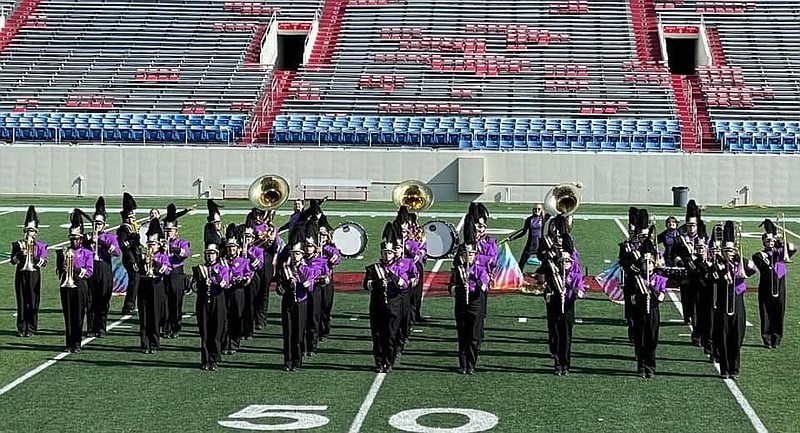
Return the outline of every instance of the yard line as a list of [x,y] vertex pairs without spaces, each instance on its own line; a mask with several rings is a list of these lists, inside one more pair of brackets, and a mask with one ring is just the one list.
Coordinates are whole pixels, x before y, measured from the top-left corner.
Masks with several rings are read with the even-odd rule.
[[[386,373],[377,373],[372,385],[359,410],[354,420],[349,429],[349,433],[359,433],[380,388],[385,378]],[[422,295],[423,300],[433,281],[434,275],[438,272],[445,260],[440,258],[434,265],[423,284]],[[460,231],[464,223],[464,215],[460,214],[461,218],[456,227],[456,231]],[[395,212],[390,215],[395,215]]]
[[372,385],[355,418],[349,429],[349,433],[358,433],[360,430],[372,405],[383,382],[386,376],[386,373],[377,373]]
[[8,211],[6,211],[0,212],[0,216],[6,215],[14,212],[16,211],[10,210]]
[[[0,389],[0,396],[1,396],[54,364],[58,361],[65,358],[71,354],[70,352],[60,352],[51,359],[41,364],[37,367],[21,376],[12,382]],[[132,317],[131,315],[124,315],[118,320],[107,327],[109,331],[120,326],[124,322]],[[81,341],[81,346],[84,346],[94,340],[97,337],[90,337]]]
[[[734,380],[730,379],[725,379],[723,381],[754,427],[757,433],[768,433],[768,430],[743,394]],[[681,301],[673,291],[668,291],[667,294],[680,315],[683,319],[683,309]],[[625,236],[629,235],[626,228],[621,223],[619,218],[616,218],[615,221]],[[715,361],[714,366],[718,373],[720,373],[720,366]],[[689,329],[692,330],[692,326],[688,325]]]
[[796,238],[800,238],[800,235],[790,230],[786,229],[785,232],[795,237]]

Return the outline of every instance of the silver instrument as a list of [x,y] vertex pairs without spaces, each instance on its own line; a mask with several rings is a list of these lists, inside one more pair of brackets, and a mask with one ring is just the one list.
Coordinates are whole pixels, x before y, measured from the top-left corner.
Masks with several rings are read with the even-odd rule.
[[24,271],[34,271],[36,270],[34,262],[35,238],[29,234],[26,234],[25,239],[22,241],[18,242],[20,248],[25,258],[25,262],[22,269]]

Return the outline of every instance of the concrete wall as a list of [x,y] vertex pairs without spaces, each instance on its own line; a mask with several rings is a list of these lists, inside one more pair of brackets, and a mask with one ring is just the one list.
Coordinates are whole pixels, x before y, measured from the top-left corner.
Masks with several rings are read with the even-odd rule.
[[[370,198],[377,200],[387,200],[394,184],[403,180],[418,179],[430,183],[438,201],[467,200],[506,201],[510,192],[511,202],[541,200],[550,187],[525,185],[537,183],[582,182],[584,202],[615,203],[672,203],[671,186],[684,185],[691,187],[691,196],[702,203],[721,204],[729,202],[744,185],[751,187],[750,202],[780,205],[799,203],[789,183],[790,176],[800,172],[800,155],[673,154],[502,152],[470,152],[425,150],[293,149],[79,146],[28,146],[16,145],[0,147],[0,194],[46,194],[75,195],[77,191],[76,177],[84,176],[84,195],[119,195],[124,189],[140,196],[197,197],[197,178],[204,178],[204,187],[210,187],[212,196],[219,197],[220,179],[239,178],[245,182],[267,173],[283,175],[295,189],[306,178],[329,178],[371,181]],[[484,177],[487,192],[480,196],[458,194],[458,156],[485,157],[485,172],[473,174]]]

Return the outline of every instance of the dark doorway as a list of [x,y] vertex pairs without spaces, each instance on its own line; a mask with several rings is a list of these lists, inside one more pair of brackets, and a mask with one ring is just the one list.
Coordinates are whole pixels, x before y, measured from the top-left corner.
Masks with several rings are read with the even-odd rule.
[[670,73],[684,75],[692,75],[696,73],[697,57],[697,44],[698,40],[693,38],[666,38],[666,44]]
[[275,65],[275,69],[282,70],[291,70],[295,71],[299,69],[303,62],[304,48],[305,42],[307,35],[302,34],[298,35],[277,35],[277,45],[278,51]]

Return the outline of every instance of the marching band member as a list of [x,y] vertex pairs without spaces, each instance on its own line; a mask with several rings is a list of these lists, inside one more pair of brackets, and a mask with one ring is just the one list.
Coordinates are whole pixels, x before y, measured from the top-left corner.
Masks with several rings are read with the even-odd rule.
[[[222,229],[222,223],[219,204],[218,206],[214,200],[209,199],[207,202],[207,212],[208,210],[207,222],[204,227],[204,245],[212,245],[218,246],[224,244]],[[217,251],[217,255],[222,252]]]
[[696,325],[693,329],[693,335],[703,349],[705,354],[713,358],[714,351],[712,338],[713,334],[714,298],[715,287],[713,278],[711,277],[712,255],[708,249],[709,241],[704,224],[701,219],[698,223],[698,235],[695,239],[692,250],[688,251],[680,242],[674,245],[675,254],[674,265],[686,270],[682,278],[683,284],[688,284],[697,288]]
[[247,257],[252,276],[250,284],[244,288],[243,295],[244,297],[243,302],[244,308],[242,318],[242,335],[244,339],[249,339],[253,337],[254,332],[261,324],[258,323],[256,310],[256,298],[260,289],[264,273],[265,261],[265,254],[264,249],[260,246],[256,245],[256,235],[253,227],[244,227],[243,240],[243,248],[246,248],[245,256]]
[[134,314],[136,307],[138,290],[140,281],[138,263],[138,258],[140,254],[141,242],[136,221],[135,212],[137,208],[135,200],[129,193],[125,192],[122,199],[122,209],[120,213],[122,219],[122,223],[117,230],[116,235],[121,251],[123,267],[126,271],[128,278],[128,284],[126,290],[126,294],[122,310],[122,315],[130,315]]
[[319,337],[319,332],[322,313],[322,288],[329,283],[328,275],[331,271],[326,257],[320,253],[317,243],[319,239],[319,230],[315,222],[310,220],[305,222],[304,232],[305,234],[304,247],[304,261],[311,267],[319,271],[319,274],[308,288],[308,299],[306,303],[307,315],[307,321],[305,329],[305,336],[304,351],[306,356],[313,356],[316,354]]
[[398,259],[396,252],[396,245],[400,240],[401,234],[397,233],[392,223],[387,223],[383,231],[380,262],[367,267],[363,285],[365,289],[371,292],[370,301],[370,325],[373,342],[373,354],[376,366],[376,372],[383,373],[390,373],[394,367],[398,353],[402,345],[400,327],[407,313],[407,293],[410,287],[409,270],[406,263]]
[[229,288],[230,280],[229,268],[221,261],[218,246],[214,244],[208,244],[204,251],[205,264],[193,267],[194,288],[197,292],[196,307],[196,312],[201,344],[201,370],[216,371],[221,360],[222,340],[226,316],[226,306],[224,292]]
[[419,226],[416,213],[408,213],[406,229],[405,244],[405,257],[411,260],[415,267],[417,275],[414,286],[411,292],[410,303],[410,318],[409,325],[412,326],[416,323],[424,321],[421,311],[421,306],[423,294],[424,268],[427,251],[427,242],[425,239],[425,233],[423,228]]
[[[254,242],[261,250],[262,256],[257,278],[254,279],[252,304],[254,325],[255,329],[260,330],[266,326],[269,301],[269,288],[274,276],[274,268],[273,263],[277,248],[276,238],[277,234],[272,222],[275,213],[273,209],[267,212],[254,207],[246,218],[245,225],[251,228],[255,238]],[[248,338],[253,334],[249,331]]]
[[147,233],[147,245],[144,253],[139,257],[140,291],[138,298],[138,304],[140,328],[140,348],[142,353],[149,354],[155,354],[160,347],[159,332],[159,325],[164,294],[164,279],[169,277],[170,265],[169,257],[161,252],[163,237],[161,225],[158,220],[154,219],[150,221]]
[[399,345],[396,350],[400,356],[409,339],[413,323],[411,297],[418,281],[417,268],[413,260],[406,257],[406,248],[405,229],[402,223],[397,219],[391,223],[393,227],[391,232],[395,235],[394,248],[394,259],[402,269],[407,278],[409,286],[404,290],[397,303],[399,308],[398,313],[401,321],[398,332]]
[[539,241],[543,236],[543,230],[549,215],[545,214],[541,203],[536,203],[532,209],[532,214],[526,218],[522,227],[508,236],[504,241],[513,241],[526,235],[527,233],[527,240],[519,260],[520,271],[524,271],[524,267],[531,256],[536,256],[539,249]]
[[165,252],[168,256],[170,267],[170,274],[165,280],[165,290],[167,305],[163,334],[165,338],[176,338],[182,329],[183,299],[186,286],[186,276],[184,270],[185,263],[191,256],[190,242],[178,238],[178,219],[190,212],[192,207],[178,212],[172,203],[167,206],[167,214],[164,219],[163,225],[166,235]]
[[34,206],[29,206],[25,218],[23,232],[24,236],[22,240],[13,243],[10,263],[15,266],[14,287],[15,287],[17,336],[22,337],[31,337],[38,331],[38,318],[41,288],[41,268],[46,267],[48,258],[47,244],[37,239],[39,221]]
[[766,232],[762,236],[763,250],[752,255],[752,259],[760,274],[758,290],[758,295],[762,343],[764,347],[774,349],[779,346],[782,338],[786,300],[786,262],[798,251],[793,243],[784,244],[777,234],[777,229],[774,223],[769,219],[765,219],[761,224]]
[[554,357],[554,375],[568,375],[571,363],[571,354],[572,332],[574,324],[574,311],[575,299],[585,297],[583,273],[580,269],[580,264],[574,266],[573,252],[565,248],[555,263],[551,262],[543,269],[547,286],[544,296],[546,305],[549,339]]
[[497,263],[498,249],[498,245],[496,240],[485,233],[488,226],[489,213],[485,206],[481,203],[470,203],[469,212],[472,215],[475,222],[476,232],[477,258],[479,264],[486,267],[487,271],[492,278]]
[[[570,253],[570,268],[566,269],[569,275],[582,274],[578,254],[569,231],[569,225],[567,217],[560,215],[548,219],[546,233],[538,243],[537,256],[541,262],[535,273],[540,284],[547,281],[547,277],[555,269],[559,269],[563,261],[562,257],[564,252]],[[551,356],[556,359],[558,352],[558,342],[555,337],[557,335],[556,320],[548,320],[548,343]],[[581,279],[581,290],[583,282]],[[580,283],[575,280],[575,284]]]
[[332,311],[335,290],[334,288],[333,269],[341,263],[341,252],[332,241],[331,237],[332,227],[327,223],[327,218],[323,216],[320,222],[320,243],[322,250],[322,255],[327,261],[328,274],[327,275],[328,283],[321,288],[322,296],[321,316],[319,336],[321,341],[325,341],[330,334]]
[[678,239],[681,235],[678,229],[678,219],[673,216],[669,216],[665,222],[665,230],[657,235],[657,239],[658,243],[664,245],[663,255],[665,266],[670,267],[674,267],[675,265],[676,252],[674,248],[678,243]]
[[630,301],[632,307],[631,316],[634,344],[637,361],[637,372],[644,378],[652,378],[655,374],[656,365],[655,354],[658,343],[660,324],[660,313],[659,304],[665,299],[667,278],[655,273],[658,259],[655,245],[647,238],[638,251],[640,253],[639,260],[632,267],[633,272],[627,272],[625,276],[626,280],[625,285],[633,288]]
[[248,255],[239,249],[237,228],[235,224],[230,224],[226,230],[227,266],[229,270],[230,287],[225,291],[227,311],[227,319],[223,339],[223,354],[234,354],[239,350],[241,339],[243,335],[243,321],[245,306],[245,293],[252,285],[253,270]]
[[[680,286],[681,301],[683,309],[683,313],[684,323],[692,326],[692,334],[691,338],[694,345],[699,346],[701,345],[699,334],[697,327],[697,314],[696,305],[698,296],[699,288],[696,281],[688,280],[684,280]],[[697,206],[694,200],[690,200],[687,205],[685,226],[686,232],[684,238],[687,245],[692,246],[696,243],[699,236],[699,226],[702,224],[701,211]]]
[[630,274],[632,282],[634,276],[641,272],[641,267],[642,254],[641,250],[643,241],[647,238],[648,232],[648,214],[646,209],[638,209],[631,206],[628,210],[628,239],[619,244],[619,264],[622,269],[622,290],[625,297],[624,307],[625,311],[625,320],[628,325],[628,340],[634,343],[634,332],[632,312],[633,312],[633,306],[631,302],[636,291],[636,287],[628,283]]
[[95,212],[93,216],[93,236],[85,238],[84,245],[93,252],[94,261],[93,268],[93,274],[89,283],[89,308],[87,320],[88,337],[96,336],[103,338],[107,333],[107,320],[113,288],[112,257],[120,255],[120,249],[117,237],[113,234],[105,231],[107,215],[105,208],[105,202],[103,197],[99,197],[95,205]]
[[69,247],[65,250],[59,250],[56,270],[59,275],[61,302],[65,325],[65,351],[76,353],[81,352],[81,338],[88,297],[88,285],[87,280],[92,277],[94,261],[92,252],[83,247],[83,224],[80,210],[74,209],[70,217],[71,225],[69,231]]
[[[490,280],[487,270],[476,263],[475,232],[474,222],[465,220],[464,231],[464,242],[459,245],[457,254],[461,256],[458,265],[452,267],[450,281],[448,287],[449,293],[455,296],[454,311],[457,330],[458,344],[459,374],[474,374],[483,334],[486,294],[489,290]],[[471,219],[471,215],[466,218]]]
[[712,271],[716,284],[716,304],[714,320],[714,331],[713,342],[720,368],[720,374],[723,379],[737,379],[740,371],[740,356],[741,346],[744,340],[746,327],[746,314],[743,296],[746,290],[745,280],[757,271],[753,262],[748,260],[745,264],[739,252],[740,245],[737,246],[734,221],[725,221],[723,229],[723,243],[721,251],[715,255]]
[[290,243],[286,248],[288,255],[281,263],[276,292],[282,297],[281,311],[284,359],[284,371],[297,371],[302,365],[306,323],[308,319],[307,304],[309,292],[313,290],[314,280],[322,273],[319,269],[306,262],[303,244],[304,237],[303,235],[305,222],[297,222],[289,236]]

